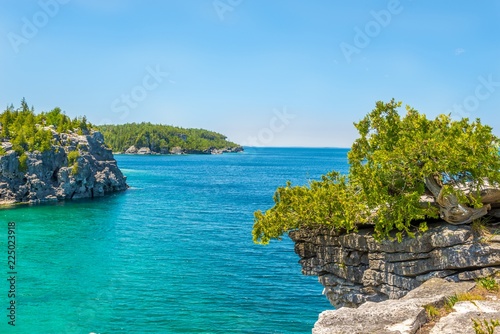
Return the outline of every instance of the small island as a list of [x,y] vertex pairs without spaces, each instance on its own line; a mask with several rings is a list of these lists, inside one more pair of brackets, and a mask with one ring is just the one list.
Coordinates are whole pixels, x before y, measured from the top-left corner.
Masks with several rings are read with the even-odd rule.
[[189,129],[166,125],[148,123],[145,122],[141,123],[130,123],[119,125],[104,125],[97,127],[103,134],[107,143],[115,153],[136,154],[216,154],[240,152],[244,149],[239,145],[227,140],[226,136],[216,132],[202,129]]

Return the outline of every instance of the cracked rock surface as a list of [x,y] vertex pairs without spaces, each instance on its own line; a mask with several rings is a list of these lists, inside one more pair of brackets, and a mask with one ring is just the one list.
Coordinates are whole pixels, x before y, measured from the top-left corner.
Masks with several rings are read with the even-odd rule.
[[404,238],[401,243],[386,240],[380,243],[375,241],[371,235],[371,230],[367,228],[356,233],[341,235],[326,229],[292,231],[288,234],[295,243],[295,251],[299,256],[303,274],[317,276],[324,287],[324,293],[334,307],[339,308],[345,306],[354,308],[368,301],[379,302],[389,299],[399,299],[431,278],[443,278],[452,282],[471,281],[477,278],[492,275],[500,270],[500,237],[494,234],[488,238],[475,234],[469,225],[452,225],[442,222],[429,224],[429,230],[413,238]]
[[427,305],[438,307],[442,306],[447,298],[456,294],[466,292],[473,288],[476,284],[470,282],[452,283],[439,278],[435,278],[426,282],[406,296],[398,300],[387,300],[379,303],[371,302],[367,302],[355,309],[344,307],[337,310],[325,311],[320,314],[319,319],[316,323],[313,330],[313,334],[343,334],[388,333],[413,334],[428,321],[427,315],[424,306]]

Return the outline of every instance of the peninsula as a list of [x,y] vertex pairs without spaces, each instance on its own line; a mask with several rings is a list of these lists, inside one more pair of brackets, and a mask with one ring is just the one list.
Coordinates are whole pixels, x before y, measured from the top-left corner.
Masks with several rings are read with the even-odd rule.
[[97,127],[103,134],[108,145],[112,148],[113,152],[129,154],[213,154],[230,153],[243,151],[243,148],[237,144],[227,140],[226,136],[219,133],[203,129],[193,129],[157,124],[142,122],[144,123],[130,123],[119,125],[104,125]]

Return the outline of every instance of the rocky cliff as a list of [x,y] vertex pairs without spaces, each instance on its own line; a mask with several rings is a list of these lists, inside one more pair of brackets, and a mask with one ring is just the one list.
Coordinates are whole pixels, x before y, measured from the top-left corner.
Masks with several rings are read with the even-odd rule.
[[326,229],[314,230],[302,230],[290,232],[290,236],[295,243],[295,251],[300,257],[303,274],[318,276],[320,282],[325,288],[324,292],[334,307],[346,306],[355,307],[367,301],[379,301],[400,298],[434,276],[451,281],[468,281],[493,274],[500,270],[500,235],[491,234],[487,236],[474,232],[470,225],[451,225],[444,223],[435,223],[430,225],[428,231],[419,235],[415,238],[405,238],[401,243],[387,240],[379,243],[374,240],[369,229],[361,230],[357,233],[339,235]]
[[43,201],[98,197],[113,192],[127,189],[126,178],[119,169],[110,149],[106,147],[102,134],[96,131],[92,131],[85,135],[79,135],[75,133],[57,133],[53,127],[48,127],[53,137],[51,149],[44,152],[25,152],[27,159],[21,164],[18,154],[12,150],[12,144],[8,141],[3,141],[1,145],[6,153],[0,157],[0,203],[4,204],[8,203],[23,202],[34,203]]
[[[354,322],[363,317],[363,310],[373,315],[391,307],[395,310],[403,306],[400,302],[391,299],[407,300],[409,295],[427,281],[438,278],[445,282],[474,282],[475,279],[493,275],[500,271],[500,236],[496,227],[478,224],[473,227],[469,225],[450,225],[443,222],[429,224],[429,230],[413,238],[406,238],[400,243],[393,241],[376,242],[371,235],[373,230],[367,228],[355,233],[340,235],[327,229],[293,231],[288,234],[295,243],[295,251],[300,257],[303,274],[319,276],[319,281],[324,287],[324,293],[337,310],[324,312],[316,325],[314,333],[345,333],[331,328],[338,328],[339,323],[346,322],[345,315],[350,314],[350,321]],[[413,324],[409,331],[397,331],[381,330],[380,333],[415,333]],[[344,328],[345,332],[368,333],[354,330],[352,323],[349,330]],[[423,303],[418,302],[418,314],[423,311]],[[413,321],[404,318],[404,311],[398,320]],[[360,307],[360,311],[350,309],[346,307]],[[378,322],[375,318],[370,322]]]
[[[500,269],[500,228],[479,224],[473,227],[469,225],[450,225],[443,222],[431,223],[428,231],[419,235],[415,238],[405,238],[401,243],[390,241],[376,242],[371,235],[373,230],[367,228],[355,233],[340,235],[327,229],[290,231],[290,236],[295,243],[295,251],[300,257],[303,274],[318,276],[320,283],[325,287],[324,293],[330,301],[339,310],[322,312],[312,333],[415,333],[418,328],[427,321],[423,305],[443,304],[443,298],[454,293],[456,289],[471,289],[476,278],[495,275]],[[427,292],[429,285],[439,298],[420,300]],[[497,316],[500,309],[497,302],[491,302],[498,305],[494,308]],[[445,333],[442,328],[430,333]],[[463,333],[467,333],[473,328],[469,325]],[[490,305],[483,308],[486,310],[494,309]],[[359,307],[356,311],[347,307]],[[456,315],[451,315],[451,323]]]

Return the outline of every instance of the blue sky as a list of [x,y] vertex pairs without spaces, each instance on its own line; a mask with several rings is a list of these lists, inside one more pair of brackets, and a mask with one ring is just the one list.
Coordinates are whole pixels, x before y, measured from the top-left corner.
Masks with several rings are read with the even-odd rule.
[[378,1],[282,0],[58,0],[18,1],[0,0],[0,106],[17,105],[23,96],[38,111],[47,111],[59,105],[70,116],[85,115],[94,124],[148,121],[185,127],[205,128],[220,132],[240,144],[266,146],[304,146],[349,147],[357,134],[352,124],[372,110],[377,100],[398,99],[433,118],[440,113],[451,113],[454,118],[479,117],[500,135],[500,2],[402,0]]

